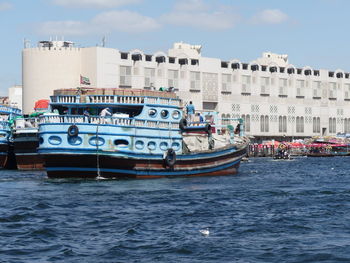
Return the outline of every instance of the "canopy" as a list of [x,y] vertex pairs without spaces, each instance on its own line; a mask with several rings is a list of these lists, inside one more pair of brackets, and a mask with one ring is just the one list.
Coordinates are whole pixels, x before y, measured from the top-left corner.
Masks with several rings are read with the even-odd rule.
[[48,109],[49,104],[49,100],[43,99],[41,100],[39,100],[35,102],[35,106],[34,108],[35,110],[44,109]]

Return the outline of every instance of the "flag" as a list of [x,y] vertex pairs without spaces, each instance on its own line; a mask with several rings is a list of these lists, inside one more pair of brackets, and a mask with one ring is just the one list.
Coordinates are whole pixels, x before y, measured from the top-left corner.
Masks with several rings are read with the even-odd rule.
[[90,81],[89,78],[85,77],[84,78],[81,74],[80,77],[80,84],[85,85],[90,85]]

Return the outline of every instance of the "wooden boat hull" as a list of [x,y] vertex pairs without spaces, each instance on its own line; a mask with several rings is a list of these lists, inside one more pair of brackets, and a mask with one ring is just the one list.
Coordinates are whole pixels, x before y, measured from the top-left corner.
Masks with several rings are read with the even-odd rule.
[[39,143],[37,137],[19,137],[21,138],[16,138],[14,141],[14,150],[16,158],[17,165],[17,169],[20,170],[43,170],[44,168],[44,163],[42,157],[38,154],[37,149],[39,145]]
[[5,168],[6,165],[8,161],[9,148],[9,144],[4,142],[5,143],[0,143],[0,168]]
[[216,176],[237,174],[241,159],[246,155],[246,148],[238,150],[231,148],[227,148],[221,152],[201,154],[192,154],[177,156],[176,164],[172,167],[168,167],[162,157],[158,158],[153,158],[145,156],[125,156],[109,154],[90,154],[62,153],[58,154],[52,153],[42,153],[48,177],[53,178],[70,178],[74,177],[81,178],[94,178],[98,177],[109,178],[136,178],[140,179],[185,176]]

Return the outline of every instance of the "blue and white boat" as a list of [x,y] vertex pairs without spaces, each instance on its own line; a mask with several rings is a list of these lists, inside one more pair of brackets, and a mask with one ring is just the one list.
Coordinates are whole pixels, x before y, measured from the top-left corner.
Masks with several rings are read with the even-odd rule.
[[166,92],[139,90],[107,89],[94,91],[72,90],[57,90],[51,98],[51,113],[39,116],[39,146],[38,151],[44,161],[48,177],[53,178],[75,177],[86,178],[102,177],[107,178],[152,178],[186,176],[227,175],[235,174],[240,164],[241,159],[246,155],[248,140],[242,134],[233,136],[228,134],[220,135],[212,131],[213,127],[208,122],[187,124],[182,111],[182,103],[174,93]]
[[14,165],[15,162],[13,154],[13,148],[11,130],[13,124],[13,120],[19,116],[21,115],[21,110],[17,108],[12,107],[5,105],[0,105],[0,168],[3,168],[8,165],[13,163]]

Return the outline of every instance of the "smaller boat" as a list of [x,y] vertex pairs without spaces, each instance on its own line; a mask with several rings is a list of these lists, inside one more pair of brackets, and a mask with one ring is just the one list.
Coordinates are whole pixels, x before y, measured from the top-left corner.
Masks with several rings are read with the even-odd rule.
[[22,117],[16,119],[14,125],[12,133],[13,139],[13,144],[16,161],[18,170],[44,170],[43,160],[37,151],[39,145],[38,132],[38,117]]
[[15,162],[14,158],[10,158],[13,156],[12,152],[13,146],[11,134],[11,127],[13,123],[13,119],[21,115],[21,110],[17,108],[10,107],[6,105],[0,105],[0,168],[5,168],[5,166],[9,168],[13,168],[12,167]]
[[273,159],[285,160],[289,160],[292,159],[290,154],[289,149],[287,145],[281,143],[278,147],[274,156],[273,155]]

